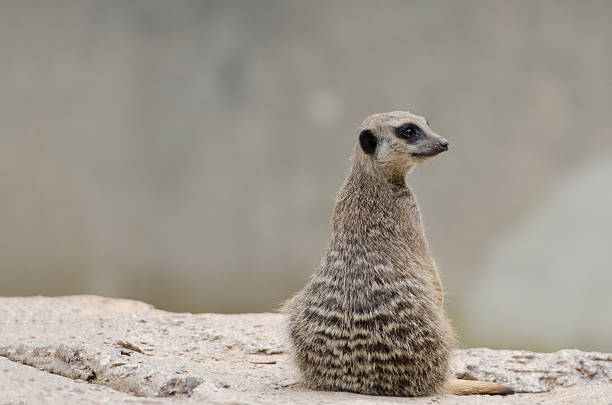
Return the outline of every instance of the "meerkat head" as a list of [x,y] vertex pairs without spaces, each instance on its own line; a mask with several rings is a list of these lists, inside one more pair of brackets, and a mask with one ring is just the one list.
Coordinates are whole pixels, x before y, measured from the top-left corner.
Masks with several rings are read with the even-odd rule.
[[420,163],[447,150],[449,145],[448,141],[432,131],[426,119],[408,112],[397,111],[371,115],[364,120],[360,128],[358,153],[361,153],[364,159],[372,161],[374,169],[378,171],[384,178],[393,183],[401,182],[403,185],[405,176],[412,171],[416,164]]

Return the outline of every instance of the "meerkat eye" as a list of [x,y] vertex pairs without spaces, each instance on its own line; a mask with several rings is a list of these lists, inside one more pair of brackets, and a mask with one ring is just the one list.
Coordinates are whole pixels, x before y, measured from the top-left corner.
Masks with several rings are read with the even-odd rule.
[[429,121],[426,121],[427,126],[430,127],[431,126]]
[[417,125],[409,123],[396,128],[396,133],[398,137],[409,140],[416,140],[422,133],[422,131]]

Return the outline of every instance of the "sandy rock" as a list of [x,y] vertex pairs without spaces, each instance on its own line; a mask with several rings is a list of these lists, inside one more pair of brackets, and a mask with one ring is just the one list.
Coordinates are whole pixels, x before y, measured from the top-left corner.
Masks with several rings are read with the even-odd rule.
[[279,314],[178,314],[161,311],[141,302],[90,296],[55,297],[0,298],[0,398],[11,404],[66,403],[225,403],[266,404],[290,403],[303,404],[362,403],[473,404],[582,403],[612,403],[612,354],[564,350],[554,353],[539,353],[482,349],[458,350],[452,361],[452,368],[459,377],[499,382],[512,387],[521,394],[505,397],[475,396],[471,397],[437,396],[418,398],[386,398],[336,392],[318,392],[301,388],[282,335],[284,317]]
[[553,353],[537,353],[524,351],[482,349],[459,350],[451,363],[452,369],[460,378],[496,381],[515,388],[516,392],[527,392],[531,393],[546,392],[558,387],[571,387],[594,384],[610,384],[612,380],[612,354],[592,352],[584,352],[577,350],[563,350]]

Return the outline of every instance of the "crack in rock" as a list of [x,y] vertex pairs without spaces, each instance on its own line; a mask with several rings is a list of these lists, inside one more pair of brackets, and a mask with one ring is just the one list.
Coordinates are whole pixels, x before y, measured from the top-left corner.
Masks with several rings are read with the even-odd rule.
[[120,354],[112,353],[105,353],[100,349],[81,344],[65,344],[61,343],[56,346],[29,346],[22,344],[15,346],[0,346],[0,355],[12,361],[75,380],[82,380],[90,383],[107,386],[116,390],[137,396],[146,397],[191,396],[195,388],[205,381],[202,377],[190,375],[178,377],[174,376],[180,371],[175,369],[169,369],[165,372],[157,370],[165,368],[159,365],[148,365],[141,362],[129,364],[121,361]]

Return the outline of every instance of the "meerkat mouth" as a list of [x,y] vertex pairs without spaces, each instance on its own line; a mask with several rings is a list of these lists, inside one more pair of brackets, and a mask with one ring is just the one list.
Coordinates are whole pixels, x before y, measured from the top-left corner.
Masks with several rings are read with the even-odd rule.
[[411,155],[416,158],[425,158],[434,156],[442,152],[442,151],[437,150],[434,150],[426,152],[412,153]]

